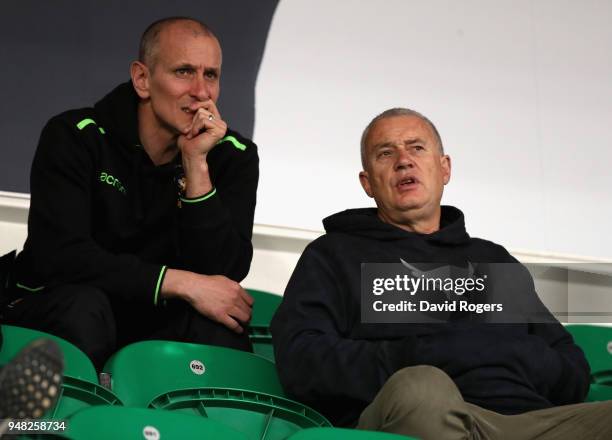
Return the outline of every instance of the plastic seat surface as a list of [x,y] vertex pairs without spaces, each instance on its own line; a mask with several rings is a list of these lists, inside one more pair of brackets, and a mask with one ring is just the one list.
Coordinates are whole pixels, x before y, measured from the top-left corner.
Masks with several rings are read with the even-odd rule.
[[267,360],[253,354],[226,348],[196,344],[162,341],[143,341],[125,347],[114,355],[106,364],[104,371],[111,374],[113,390],[126,406],[134,406],[147,407],[152,400],[161,394],[177,390],[217,387],[240,389],[280,396],[284,396],[274,364]]
[[199,389],[176,391],[160,396],[151,403],[151,408],[180,411],[190,414],[194,414],[221,422],[243,433],[253,440],[283,440],[303,429],[331,425],[325,418],[315,411],[294,401],[274,396],[240,390],[230,389],[205,388]]
[[59,398],[55,406],[45,415],[45,419],[62,420],[86,408],[93,407],[114,405],[115,406],[122,406],[122,402],[109,390],[97,384],[66,376],[64,379]]
[[254,353],[272,362],[276,362],[275,361],[274,349],[272,341],[272,336],[268,327],[256,327],[250,326],[248,330],[250,340],[253,346]]
[[21,327],[6,325],[2,325],[3,343],[0,352],[0,365],[4,365],[11,359],[24,347],[34,340],[42,338],[47,338],[57,342],[64,356],[64,374],[79,379],[91,382],[98,383],[98,379],[95,368],[87,355],[71,343],[59,337],[39,331]]
[[589,391],[587,397],[584,401],[590,402],[601,401],[605,401],[612,400],[612,386],[594,383],[590,385]]
[[255,301],[250,325],[254,327],[269,327],[271,321],[278,307],[282,301],[282,296],[268,292],[252,289],[246,289],[249,294],[253,297]]
[[274,352],[272,342],[272,337],[269,329],[270,323],[278,307],[282,301],[282,296],[267,292],[253,289],[246,289],[253,297],[255,301],[252,317],[249,327],[249,335],[255,354],[259,355],[273,362],[275,361]]
[[62,437],[74,440],[108,440],[112,439],[175,440],[208,439],[229,440],[245,440],[249,438],[224,425],[214,421],[175,412],[136,408],[104,406],[106,407],[94,407],[83,410],[70,417],[67,422],[68,429],[63,433]]
[[94,366],[85,354],[72,344],[58,337],[43,332],[19,327],[2,325],[2,329],[4,341],[0,355],[0,365],[4,365],[11,359],[25,346],[36,339],[49,338],[57,342],[64,356],[65,365],[62,384],[57,402],[45,415],[44,419],[63,419],[84,408],[96,405],[121,405],[121,401],[110,391],[99,385],[97,381],[97,376]]
[[583,350],[591,368],[592,379],[594,383],[612,386],[612,327],[589,325],[567,325],[565,328],[571,333],[575,341]]
[[227,425],[241,432],[250,439],[282,440],[298,430],[319,426],[330,426],[328,421],[314,410],[285,398],[273,363],[256,355],[226,348],[166,341],[144,341],[126,347],[114,355],[103,369],[112,376],[113,390],[126,405],[177,411],[210,419]]

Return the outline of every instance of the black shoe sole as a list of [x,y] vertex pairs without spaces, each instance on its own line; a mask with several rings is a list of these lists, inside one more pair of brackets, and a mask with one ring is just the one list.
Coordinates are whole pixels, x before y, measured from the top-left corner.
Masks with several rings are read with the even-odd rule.
[[40,339],[31,343],[19,352],[0,372],[0,419],[34,419],[42,417],[45,413],[55,405],[61,390],[62,383],[63,357],[59,346],[53,341],[49,339]]

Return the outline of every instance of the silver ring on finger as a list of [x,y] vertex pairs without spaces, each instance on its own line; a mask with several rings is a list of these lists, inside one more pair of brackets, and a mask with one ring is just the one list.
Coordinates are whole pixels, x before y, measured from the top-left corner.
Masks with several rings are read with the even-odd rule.
[[208,120],[211,121],[213,121],[215,118],[213,114],[209,114],[208,116]]

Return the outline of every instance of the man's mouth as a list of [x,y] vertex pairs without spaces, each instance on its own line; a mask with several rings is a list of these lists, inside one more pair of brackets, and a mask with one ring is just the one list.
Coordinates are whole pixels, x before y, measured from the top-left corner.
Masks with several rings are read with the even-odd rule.
[[397,186],[400,187],[408,187],[414,185],[415,185],[419,182],[416,177],[406,177],[397,182]]
[[193,110],[188,107],[182,107],[181,110],[186,113],[192,115],[194,114],[196,110]]
[[407,190],[412,189],[418,185],[419,181],[414,177],[406,177],[400,180],[399,180],[397,184],[396,185],[398,189],[403,190]]

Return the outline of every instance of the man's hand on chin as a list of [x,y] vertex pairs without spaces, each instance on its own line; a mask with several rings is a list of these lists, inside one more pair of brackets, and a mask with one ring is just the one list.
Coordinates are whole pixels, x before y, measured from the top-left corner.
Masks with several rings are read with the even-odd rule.
[[197,104],[193,106],[194,116],[190,125],[184,129],[182,134],[178,136],[177,144],[182,153],[183,157],[201,157],[206,155],[226,133],[227,129],[227,124],[223,120],[215,104],[211,99]]
[[194,198],[204,195],[214,188],[208,171],[207,154],[227,132],[227,124],[222,119],[213,101],[209,100],[197,104],[194,108],[195,113],[192,122],[177,139],[177,144],[182,154],[182,160],[185,177],[185,195],[189,198]]

